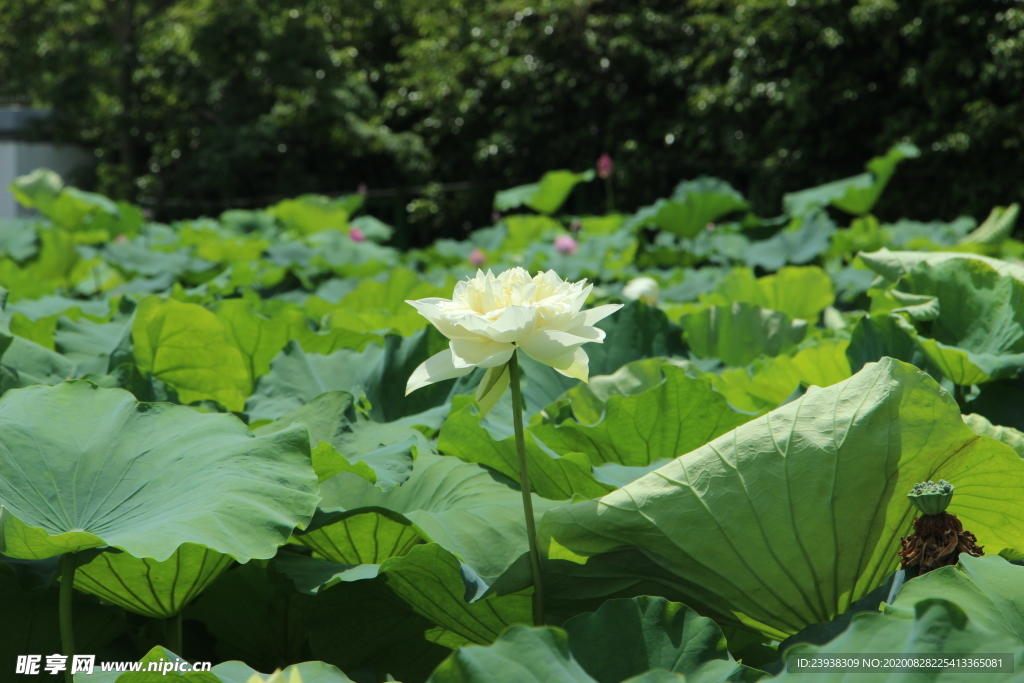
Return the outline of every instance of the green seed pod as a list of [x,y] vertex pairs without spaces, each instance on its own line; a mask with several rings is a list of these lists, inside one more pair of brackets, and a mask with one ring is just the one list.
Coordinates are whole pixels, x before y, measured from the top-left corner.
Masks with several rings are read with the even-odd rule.
[[944,512],[950,503],[953,495],[954,486],[945,480],[941,480],[937,483],[929,481],[916,484],[907,496],[919,511],[925,515],[938,515]]

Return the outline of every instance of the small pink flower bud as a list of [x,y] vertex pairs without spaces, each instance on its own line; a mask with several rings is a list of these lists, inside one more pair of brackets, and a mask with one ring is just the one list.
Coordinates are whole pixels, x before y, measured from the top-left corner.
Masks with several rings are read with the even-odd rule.
[[359,183],[357,189],[357,193],[361,195],[366,196],[368,192],[368,188],[366,183]]
[[575,239],[568,235],[560,235],[555,238],[554,245],[558,252],[567,255],[571,255],[577,253],[578,245]]
[[491,217],[492,223],[496,224],[500,221],[502,216],[500,212],[496,211],[493,211]]
[[712,222],[708,222],[706,225],[706,230],[709,231],[713,231],[716,229],[716,225]]
[[351,227],[349,233],[351,239],[356,242],[364,242],[366,238],[363,232],[357,227]]
[[468,258],[469,262],[475,267],[479,268],[488,260],[482,250],[478,248],[474,248],[471,252]]
[[127,242],[128,241],[126,235],[122,234],[120,234],[115,237],[114,242],[118,244],[123,244]]
[[600,178],[605,179],[612,175],[614,168],[614,164],[609,154],[603,153],[597,161],[597,173]]

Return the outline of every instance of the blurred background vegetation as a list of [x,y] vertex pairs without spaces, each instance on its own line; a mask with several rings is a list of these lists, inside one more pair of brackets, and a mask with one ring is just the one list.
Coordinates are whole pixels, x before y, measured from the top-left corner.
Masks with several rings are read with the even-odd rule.
[[[471,228],[490,223],[492,191],[537,179],[550,168],[585,170],[605,151],[614,158],[616,208],[631,210],[669,192],[680,179],[713,174],[734,184],[763,216],[779,213],[781,194],[860,172],[865,160],[901,141],[914,142],[924,153],[904,166],[876,212],[881,216],[948,220],[965,213],[982,219],[992,205],[1021,200],[1024,175],[1018,172],[1024,128],[1024,8],[1010,0],[750,0],[321,0],[3,0],[0,4],[0,103],[52,108],[55,115],[31,133],[93,150],[96,167],[72,183],[145,206],[160,221],[219,213],[228,208],[256,207],[306,192],[338,194],[368,186],[370,213],[407,228],[405,240],[420,245],[440,236],[461,237]],[[579,186],[570,209],[600,211],[605,207],[604,182]]]

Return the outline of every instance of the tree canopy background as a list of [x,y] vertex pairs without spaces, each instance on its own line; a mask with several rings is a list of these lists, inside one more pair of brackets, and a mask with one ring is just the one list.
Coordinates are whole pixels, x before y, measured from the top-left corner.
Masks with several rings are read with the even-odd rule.
[[[914,142],[924,154],[902,167],[877,213],[933,219],[969,214],[982,218],[991,206],[1021,199],[1024,175],[1016,172],[1024,131],[1024,9],[1009,0],[786,0],[356,0],[237,0],[6,0],[0,4],[0,101],[51,107],[55,114],[38,134],[83,145],[95,151],[96,165],[90,176],[73,180],[86,187],[147,206],[161,219],[218,214],[226,208],[267,205],[280,198],[308,192],[343,193],[367,184],[372,213],[411,226],[404,238],[418,244],[489,222],[493,190],[538,179],[547,169],[589,169],[603,151],[614,157],[615,203],[628,210],[668,193],[680,179],[711,174],[733,182],[765,216],[777,213],[782,193],[861,172],[865,161],[900,141]],[[603,209],[603,184],[578,187],[572,210]]]

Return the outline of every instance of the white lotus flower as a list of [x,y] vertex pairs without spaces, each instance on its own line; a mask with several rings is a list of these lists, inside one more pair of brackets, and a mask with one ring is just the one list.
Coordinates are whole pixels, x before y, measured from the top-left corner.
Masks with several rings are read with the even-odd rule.
[[406,302],[413,306],[450,340],[449,348],[429,358],[413,372],[408,381],[406,394],[433,383],[467,374],[475,367],[493,369],[480,385],[482,393],[497,383],[507,385],[508,373],[502,372],[517,347],[535,360],[550,366],[563,375],[587,381],[589,359],[581,345],[590,342],[602,343],[606,333],[593,325],[622,307],[618,304],[605,305],[584,311],[580,310],[594,287],[582,281],[574,283],[564,281],[552,270],[531,277],[524,268],[515,267],[496,276],[489,270],[456,285],[452,299],[430,298]]
[[659,285],[653,278],[647,277],[637,277],[626,284],[622,291],[622,296],[627,299],[634,300],[642,300],[651,305],[656,303],[660,292]]

